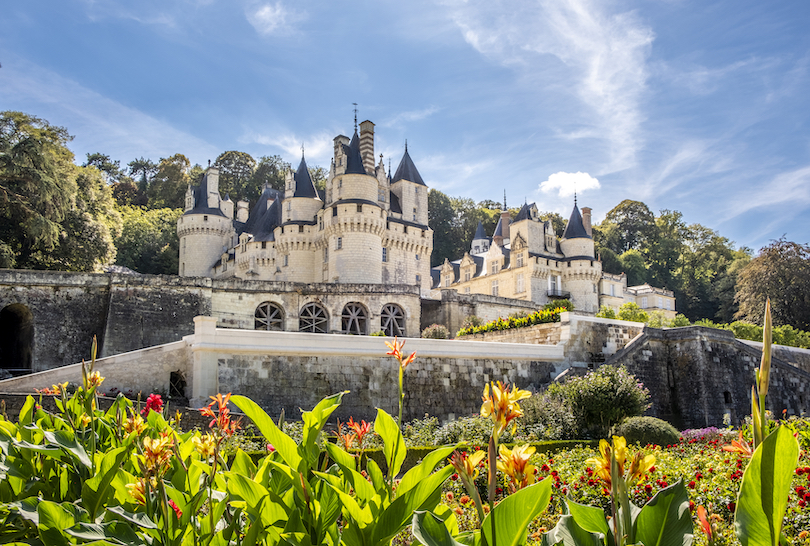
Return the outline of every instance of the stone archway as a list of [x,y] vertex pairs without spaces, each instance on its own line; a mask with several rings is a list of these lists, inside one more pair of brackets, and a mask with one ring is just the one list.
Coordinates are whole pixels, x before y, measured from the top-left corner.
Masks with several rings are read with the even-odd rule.
[[0,369],[15,375],[31,372],[33,359],[34,333],[33,315],[29,308],[22,304],[11,304],[0,310]]

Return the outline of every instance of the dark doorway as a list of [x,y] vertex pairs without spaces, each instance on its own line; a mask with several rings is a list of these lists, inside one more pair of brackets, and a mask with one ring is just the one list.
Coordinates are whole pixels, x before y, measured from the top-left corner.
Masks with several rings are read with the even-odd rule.
[[3,308],[0,312],[0,367],[14,375],[18,375],[31,372],[32,368],[33,345],[34,341],[34,330],[33,315],[27,306],[20,304],[12,304]]

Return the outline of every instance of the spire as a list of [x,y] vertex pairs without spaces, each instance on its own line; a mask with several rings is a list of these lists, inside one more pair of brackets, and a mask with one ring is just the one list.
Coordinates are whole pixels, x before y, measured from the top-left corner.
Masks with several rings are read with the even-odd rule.
[[302,154],[302,159],[297,171],[294,175],[295,185],[294,197],[316,198],[318,195],[310,175],[305,161]]
[[482,222],[479,220],[477,228],[473,238],[473,240],[485,239],[484,240],[488,239],[488,238],[485,232]]
[[344,152],[347,157],[346,174],[367,174],[364,165],[360,151],[360,146],[359,137],[355,126],[355,131],[349,146],[344,146]]
[[573,211],[563,233],[562,239],[587,238],[592,239],[592,235],[589,235],[583,223],[583,220],[580,212],[575,202]]
[[502,210],[505,211],[507,210],[506,197],[506,192],[504,188],[504,197],[503,206]]
[[407,148],[407,140],[405,152],[393,178],[392,182],[394,183],[400,180],[406,180],[421,185],[426,186],[421,177],[409,154]]
[[353,103],[354,109],[354,124],[355,134],[357,131],[357,103]]

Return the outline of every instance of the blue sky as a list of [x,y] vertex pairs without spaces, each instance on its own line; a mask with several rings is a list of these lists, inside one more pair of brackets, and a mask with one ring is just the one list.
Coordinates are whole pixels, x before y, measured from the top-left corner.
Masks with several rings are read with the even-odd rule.
[[407,140],[410,153],[427,184],[453,196],[500,200],[505,189],[509,206],[535,201],[541,209],[570,214],[575,179],[580,205],[592,207],[596,222],[624,198],[644,201],[652,210],[681,210],[687,222],[709,226],[737,243],[757,249],[783,234],[795,242],[810,243],[810,31],[810,2],[804,1],[521,1],[378,1],[144,0],[42,0],[6,3],[0,21],[0,109],[21,110],[70,129],[78,163],[90,152],[104,152],[124,164],[141,155],[155,160],[180,152],[201,165],[226,150],[242,150],[256,157],[277,154],[296,165],[303,142],[309,164],[329,167],[332,137],[353,131],[353,103],[358,103],[358,118],[376,123],[377,149],[396,168]]

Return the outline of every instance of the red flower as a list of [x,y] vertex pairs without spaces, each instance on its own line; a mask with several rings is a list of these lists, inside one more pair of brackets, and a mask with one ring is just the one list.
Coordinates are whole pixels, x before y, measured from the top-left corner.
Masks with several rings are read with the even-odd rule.
[[141,412],[144,416],[148,415],[150,410],[160,413],[164,404],[160,395],[152,393],[147,399],[144,407]]
[[695,481],[690,481],[688,485],[688,486],[690,489],[694,489],[696,485]]
[[734,502],[730,502],[727,506],[728,510],[731,512],[735,512],[736,508],[736,503]]
[[169,505],[174,511],[179,520],[182,516],[182,512],[180,509],[173,500],[169,500]]

